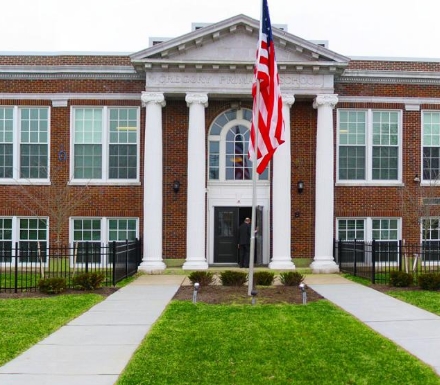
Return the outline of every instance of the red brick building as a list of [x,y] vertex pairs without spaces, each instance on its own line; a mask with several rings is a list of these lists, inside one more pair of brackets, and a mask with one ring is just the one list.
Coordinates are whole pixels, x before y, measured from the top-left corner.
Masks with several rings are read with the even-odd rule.
[[[164,259],[175,258],[185,259],[184,269],[202,269],[215,264],[229,264],[237,262],[236,232],[241,221],[252,212],[252,166],[246,157],[252,107],[251,88],[259,22],[240,15],[163,42],[131,55],[68,54],[0,55],[0,244],[5,245],[26,241],[64,244],[88,241],[102,243],[139,237],[144,241],[143,270],[150,271],[164,269]],[[352,59],[276,28],[274,34],[288,140],[277,151],[268,171],[257,180],[257,262],[275,269],[294,269],[295,257],[309,257],[315,272],[330,272],[338,269],[333,259],[333,239],[353,239],[418,242],[440,240],[437,190],[435,186],[440,167],[440,62],[414,59]]]

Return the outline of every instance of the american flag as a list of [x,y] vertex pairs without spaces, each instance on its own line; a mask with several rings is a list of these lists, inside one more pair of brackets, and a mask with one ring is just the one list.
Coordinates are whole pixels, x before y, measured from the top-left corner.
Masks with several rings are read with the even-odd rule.
[[[253,161],[256,149],[257,151],[257,173],[261,174],[266,168],[278,146],[284,143],[284,124],[282,114],[282,100],[280,91],[278,71],[275,56],[275,52],[268,6],[267,0],[262,0],[262,18],[260,22],[260,34],[259,43],[257,51],[257,59],[254,71],[254,82],[252,90],[253,98],[253,114],[248,156]],[[258,141],[255,146],[256,132],[258,128]],[[257,81],[260,84],[258,93]]]

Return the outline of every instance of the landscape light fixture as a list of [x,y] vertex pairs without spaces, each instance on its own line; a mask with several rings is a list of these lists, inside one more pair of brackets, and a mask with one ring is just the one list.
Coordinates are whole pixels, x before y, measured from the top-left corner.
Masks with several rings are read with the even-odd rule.
[[200,287],[200,285],[197,281],[196,283],[194,283],[193,300],[194,305],[196,302],[197,304],[197,297],[198,291]]

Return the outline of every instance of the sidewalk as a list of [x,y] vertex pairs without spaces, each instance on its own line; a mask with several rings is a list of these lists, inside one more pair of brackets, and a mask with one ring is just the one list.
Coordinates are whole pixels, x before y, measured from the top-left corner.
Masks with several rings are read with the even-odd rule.
[[5,385],[113,385],[150,328],[161,314],[186,276],[145,275],[118,291],[25,352],[0,368],[0,384]]
[[[185,280],[187,276],[157,275],[145,275],[108,297],[108,298],[8,363],[0,368],[0,385],[113,385],[153,323],[157,320],[179,287]],[[396,343],[432,367],[440,374],[440,356],[437,351],[440,344],[440,317],[428,312],[346,279],[337,274],[306,275],[305,283],[311,288],[373,329]]]

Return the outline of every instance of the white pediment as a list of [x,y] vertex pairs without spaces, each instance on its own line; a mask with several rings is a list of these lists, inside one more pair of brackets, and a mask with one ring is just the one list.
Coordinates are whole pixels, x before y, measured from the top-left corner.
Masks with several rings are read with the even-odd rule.
[[[239,15],[229,19],[210,25],[187,34],[164,42],[131,55],[132,63],[138,71],[145,71],[158,69],[162,71],[171,70],[187,70],[192,67],[199,71],[210,71],[225,68],[229,70],[238,71],[242,70],[246,72],[252,70],[258,43],[259,29],[259,22],[244,15]],[[273,27],[273,35],[278,66],[280,72],[336,73],[341,73],[348,63],[350,59],[325,48]]]

